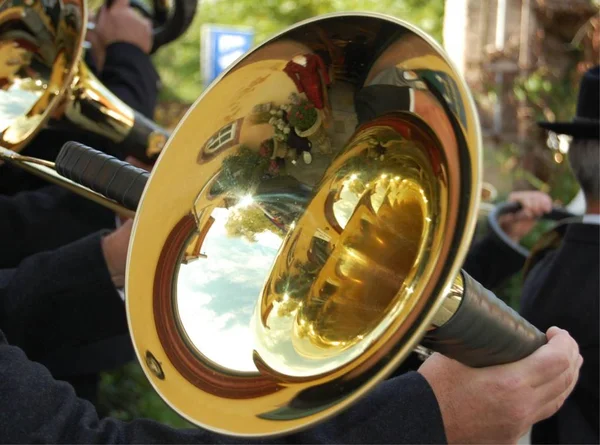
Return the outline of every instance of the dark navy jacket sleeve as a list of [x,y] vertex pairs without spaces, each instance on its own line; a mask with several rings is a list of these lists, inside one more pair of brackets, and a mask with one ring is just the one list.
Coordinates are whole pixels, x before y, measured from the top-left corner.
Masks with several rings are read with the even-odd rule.
[[516,252],[496,237],[490,234],[473,243],[463,265],[464,270],[476,280],[488,289],[492,289],[500,285],[504,281],[521,270],[525,264],[525,257]]
[[111,44],[106,50],[106,57],[103,70],[100,75],[100,79],[117,97],[130,106],[152,120],[158,95],[160,79],[152,63],[150,56],[146,54],[138,47],[128,43],[120,42]]
[[54,380],[48,371],[42,366],[29,360],[20,349],[8,344],[0,330],[0,441],[7,443],[108,443],[112,444],[133,443],[194,443],[198,444],[235,443],[445,443],[445,437],[439,410],[434,395],[424,378],[419,374],[413,373],[384,382],[361,401],[338,416],[319,426],[298,434],[267,440],[238,439],[213,433],[199,429],[176,430],[150,420],[137,420],[127,423],[112,419],[99,419],[92,405],[86,401],[76,398],[73,390],[68,384]]
[[13,196],[0,195],[0,233],[6,234],[0,238],[0,269],[11,268],[15,267],[25,258],[36,253],[57,248],[101,229],[111,229],[115,227],[115,216],[113,212],[103,207],[73,193],[59,186],[51,185],[36,190],[19,193]]
[[128,331],[124,304],[117,292],[108,272],[101,248],[101,237],[106,233],[98,232],[53,251],[36,254],[24,260],[17,268],[0,270],[0,327],[11,343],[25,350],[31,359],[43,361],[60,350],[77,349],[117,336],[127,335]]

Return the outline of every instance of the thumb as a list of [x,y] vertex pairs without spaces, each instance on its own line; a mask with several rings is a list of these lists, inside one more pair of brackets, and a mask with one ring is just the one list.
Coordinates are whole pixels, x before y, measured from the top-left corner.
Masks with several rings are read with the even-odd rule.
[[552,338],[562,334],[568,334],[568,332],[555,326],[552,326],[547,330],[546,335],[549,342]]
[[105,21],[105,18],[107,10],[107,5],[103,5],[95,12],[94,17],[94,22],[96,26],[96,27],[101,26],[101,23]]

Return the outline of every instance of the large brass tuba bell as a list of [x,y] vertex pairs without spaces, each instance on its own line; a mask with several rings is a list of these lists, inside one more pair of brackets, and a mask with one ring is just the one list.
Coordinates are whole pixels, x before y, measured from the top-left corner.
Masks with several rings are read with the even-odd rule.
[[279,34],[240,59],[203,94],[174,131],[150,176],[77,144],[66,144],[55,164],[59,173],[137,211],[128,259],[126,293],[130,328],[138,358],[157,392],[185,418],[205,428],[238,436],[267,436],[299,430],[331,416],[353,403],[388,375],[416,349],[437,350],[472,366],[483,366],[514,361],[528,355],[545,342],[545,336],[502,303],[461,269],[474,231],[481,193],[481,141],[476,109],[465,84],[439,46],[427,35],[407,23],[383,15],[355,13],[328,15],[305,21]]
[[[71,126],[100,135],[123,147],[123,151],[147,162],[155,159],[169,136],[168,132],[128,106],[109,91],[91,72],[83,60],[82,53],[87,21],[86,4],[84,0],[55,1],[27,0],[5,0],[0,6],[0,144],[19,153],[39,130],[47,124],[64,128]],[[164,40],[173,36],[165,36],[165,30],[161,29],[155,37]],[[187,0],[178,0],[183,5],[196,4]],[[186,13],[193,18],[195,7]]]

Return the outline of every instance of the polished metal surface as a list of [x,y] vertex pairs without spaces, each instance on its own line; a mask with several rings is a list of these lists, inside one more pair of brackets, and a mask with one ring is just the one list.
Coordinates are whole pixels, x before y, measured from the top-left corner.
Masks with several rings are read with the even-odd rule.
[[442,242],[442,227],[447,225],[449,173],[442,147],[428,132],[427,124],[411,114],[395,112],[374,119],[360,127],[346,145],[337,149],[337,155],[313,189],[311,202],[293,219],[295,227],[289,230],[263,289],[261,301],[254,320],[259,341],[255,346],[257,354],[272,370],[282,374],[301,377],[322,375],[354,361],[393,324],[403,323],[410,315],[421,297],[432,269],[429,257],[437,258]]
[[133,110],[125,104],[112,93],[96,78],[85,64],[81,60],[78,64],[73,84],[68,91],[65,100],[63,116],[69,122],[80,128],[105,137],[115,142],[122,142],[127,136],[134,125],[135,118]]
[[5,0],[0,5],[0,144],[7,148],[19,151],[35,134],[49,118],[62,112],[59,107],[74,77],[77,65],[81,57],[83,34],[87,20],[87,14],[83,0],[76,0],[67,2],[31,0]]
[[166,139],[165,131],[146,119],[136,118],[134,111],[109,91],[92,73],[82,59],[82,50],[87,21],[86,3],[82,0],[59,1],[55,0],[5,0],[0,5],[0,145],[15,151],[20,152],[37,132],[48,124],[64,126],[68,124],[104,137],[115,143],[120,143],[127,139],[128,151],[140,152],[151,158],[155,157],[163,147]]
[[[211,430],[242,436],[270,436],[304,428],[343,410],[393,370],[419,343],[452,290],[473,234],[480,197],[481,146],[477,115],[469,91],[441,49],[428,36],[407,23],[382,15],[354,13],[324,16],[298,24],[251,51],[216,81],[191,108],[161,153],[138,208],[129,252],[127,282],[127,310],[135,348],[148,378],[165,401],[187,419]],[[146,351],[153,353],[153,367],[147,366]]]
[[433,319],[431,324],[431,328],[436,328],[444,325],[452,318],[459,308],[463,298],[465,285],[462,274],[458,274],[452,284],[451,288],[447,292],[441,306],[438,310]]

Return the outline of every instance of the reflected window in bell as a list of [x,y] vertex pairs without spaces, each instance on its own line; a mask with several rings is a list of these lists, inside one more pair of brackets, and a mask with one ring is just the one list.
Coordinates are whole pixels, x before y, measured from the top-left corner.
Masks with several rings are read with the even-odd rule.
[[206,147],[205,152],[211,154],[220,150],[225,145],[230,142],[234,140],[236,127],[236,122],[233,122],[224,127],[208,141]]
[[272,106],[272,102],[268,102],[266,103],[258,104],[254,106],[252,110],[252,114],[256,114],[267,113],[271,110]]
[[243,120],[243,118],[229,123],[221,128],[212,136],[208,140],[201,151],[198,161],[200,162],[208,160],[223,150],[239,144],[240,133]]

